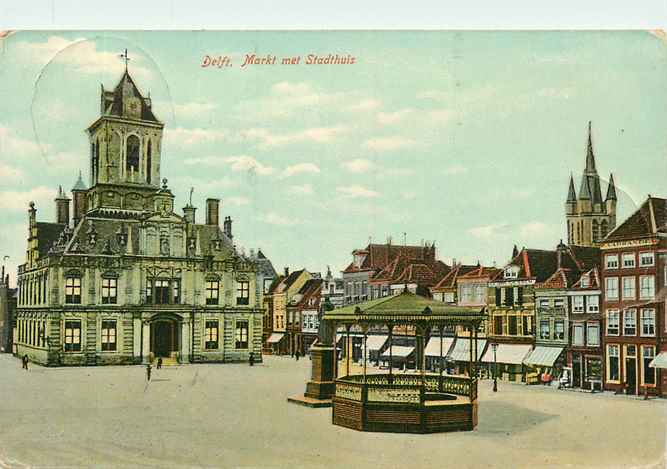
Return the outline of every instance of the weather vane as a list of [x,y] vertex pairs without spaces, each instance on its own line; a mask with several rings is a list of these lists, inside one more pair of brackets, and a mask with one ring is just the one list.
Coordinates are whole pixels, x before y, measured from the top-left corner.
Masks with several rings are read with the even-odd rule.
[[128,64],[129,60],[131,60],[128,55],[128,52],[126,48],[124,51],[124,53],[121,53],[120,56],[125,62],[125,69],[127,72]]

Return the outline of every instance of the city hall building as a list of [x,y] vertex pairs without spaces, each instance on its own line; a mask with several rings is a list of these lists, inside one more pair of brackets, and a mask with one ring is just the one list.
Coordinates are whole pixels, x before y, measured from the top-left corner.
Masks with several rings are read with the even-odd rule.
[[[126,70],[117,86],[111,91],[101,89],[100,116],[87,130],[90,142],[90,187],[86,188],[80,174],[70,198],[60,189],[56,198],[56,222],[38,221],[35,203],[29,203],[29,232],[25,263],[19,267],[19,289],[16,319],[16,354],[46,365],[140,364],[162,357],[166,363],[247,361],[251,353],[261,361],[262,316],[261,301],[256,294],[256,262],[238,253],[233,243],[232,220],[226,216],[220,229],[221,207],[219,199],[207,199],[204,223],[197,223],[191,200],[178,214],[174,209],[174,195],[160,175],[163,125],[152,112],[151,99],[143,96]],[[70,203],[73,198],[73,211],[70,219]]]

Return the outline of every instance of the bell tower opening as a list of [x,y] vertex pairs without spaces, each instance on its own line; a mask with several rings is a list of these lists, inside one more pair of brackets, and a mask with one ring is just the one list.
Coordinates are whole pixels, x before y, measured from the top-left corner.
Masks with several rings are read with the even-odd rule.
[[150,139],[148,142],[147,148],[146,169],[146,182],[151,185],[151,174],[152,170],[151,166],[152,162],[152,153],[151,155],[152,149],[152,145]]
[[140,143],[139,138],[135,135],[131,135],[127,138],[126,147],[126,169],[127,177],[130,181],[134,181],[134,175],[139,173],[139,165]]

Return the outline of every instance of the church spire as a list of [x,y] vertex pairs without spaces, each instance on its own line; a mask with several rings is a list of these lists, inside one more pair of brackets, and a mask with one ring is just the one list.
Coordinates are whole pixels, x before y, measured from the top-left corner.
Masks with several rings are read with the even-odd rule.
[[589,121],[588,126],[588,137],[587,148],[586,165],[585,172],[588,174],[597,174],[595,163],[595,159],[593,150],[592,139],[591,125],[591,121]]
[[575,192],[574,182],[572,174],[571,175],[569,185],[567,200],[568,204],[570,202],[576,202],[576,190]]
[[615,185],[613,177],[613,173],[610,173],[610,178],[607,191],[606,198],[605,200],[617,200],[616,190],[615,189]]

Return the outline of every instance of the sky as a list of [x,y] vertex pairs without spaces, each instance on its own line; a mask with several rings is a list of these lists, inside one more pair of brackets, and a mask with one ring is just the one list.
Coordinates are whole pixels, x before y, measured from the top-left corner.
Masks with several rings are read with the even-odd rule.
[[[176,207],[184,207],[191,187],[199,221],[204,221],[204,199],[217,196],[222,200],[221,216],[233,217],[235,241],[246,252],[260,247],[278,269],[304,267],[312,271],[343,270],[351,259],[351,251],[370,242],[418,243],[434,240],[441,260],[505,264],[514,245],[550,249],[565,237],[564,203],[571,173],[578,188],[585,161],[588,120],[592,121],[593,142],[604,193],[609,174],[613,172],[619,196],[619,223],[650,194],[666,197],[667,44],[663,35],[646,32],[362,32],[59,32],[25,31],[3,38],[0,47],[0,212],[0,255],[12,276],[25,258],[28,202],[35,201],[40,221],[55,220],[54,199],[59,185],[71,190],[80,169],[89,184],[89,145],[85,129],[99,116],[100,84],[109,90],[117,84],[125,67],[119,53],[129,50],[129,71],[142,93],[152,97],[154,114],[165,123],[161,173],[176,196]],[[306,65],[307,54],[354,56],[354,65]],[[277,56],[277,64],[241,66],[247,54]],[[206,56],[230,56],[231,67],[201,67]],[[301,56],[299,65],[281,65],[281,58]]]

